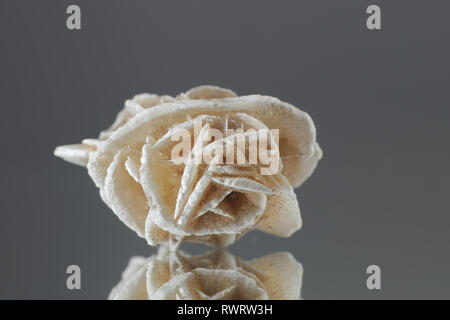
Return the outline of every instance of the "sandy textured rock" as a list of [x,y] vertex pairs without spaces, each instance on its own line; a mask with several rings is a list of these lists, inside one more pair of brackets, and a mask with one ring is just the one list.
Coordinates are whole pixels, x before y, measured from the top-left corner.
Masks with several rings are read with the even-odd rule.
[[[147,240],[152,245],[174,241],[195,241],[224,246],[233,243],[246,232],[254,228],[279,236],[289,236],[301,227],[300,211],[293,187],[297,186],[310,176],[322,155],[316,140],[315,128],[310,117],[298,109],[273,97],[255,95],[238,97],[230,90],[212,86],[199,86],[175,97],[150,94],[140,94],[127,101],[111,127],[101,133],[99,139],[83,140],[83,144],[62,146],[55,149],[55,155],[75,164],[87,166],[89,174],[99,189],[103,200],[125,224]],[[267,130],[271,149],[266,152],[280,160],[279,171],[269,175],[261,174],[266,168],[260,160],[257,164],[229,164],[222,161],[229,156],[236,159],[241,156],[247,161],[252,141],[262,143],[261,138],[251,134],[250,130]],[[191,150],[180,163],[173,160],[171,152],[176,148],[177,141],[172,141],[173,134],[181,129],[192,135]],[[216,140],[206,141],[197,137],[213,134],[214,130],[225,132],[235,130],[235,134]],[[205,150],[212,155],[211,163],[196,163]],[[240,139],[245,142],[230,155],[227,147]],[[226,154],[216,154],[219,146],[225,146]],[[195,124],[202,122],[200,133],[196,135]],[[269,129],[279,129],[278,140]]]
[[194,257],[181,251],[173,252],[163,245],[156,255],[146,259],[142,257],[135,257],[131,259],[128,266],[122,275],[122,279],[111,291],[108,299],[121,300],[244,300],[255,300],[266,299],[275,300],[300,299],[303,271],[301,264],[297,262],[291,254],[285,252],[275,253],[247,262],[243,261],[224,250],[218,250]]

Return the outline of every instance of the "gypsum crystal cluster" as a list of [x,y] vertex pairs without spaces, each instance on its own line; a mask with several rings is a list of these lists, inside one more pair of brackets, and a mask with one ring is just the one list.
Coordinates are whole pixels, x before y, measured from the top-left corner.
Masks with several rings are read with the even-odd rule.
[[158,250],[157,254],[148,258],[140,257],[132,257],[122,275],[122,279],[110,292],[108,299],[113,300],[267,300],[295,300],[300,299],[303,271],[301,264],[296,261],[292,255],[286,252],[273,253],[247,262],[242,260],[225,250],[218,250],[200,255],[192,256],[182,251],[173,251],[167,246],[163,245]]
[[[301,227],[300,211],[293,187],[298,187],[311,175],[322,156],[322,152],[316,140],[316,132],[313,122],[308,114],[289,104],[272,97],[258,95],[238,96],[230,90],[212,86],[199,86],[175,97],[150,94],[140,94],[125,102],[125,106],[109,129],[101,132],[98,139],[84,139],[81,144],[60,146],[55,149],[55,155],[69,162],[87,167],[89,174],[100,191],[101,198],[123,222],[151,245],[185,241],[201,242],[218,246],[229,246],[250,229],[255,229],[286,238]],[[270,153],[279,156],[279,170],[273,175],[261,175],[261,164],[246,165],[222,163],[215,158],[211,163],[197,163],[188,160],[196,156],[196,150],[213,149],[218,143],[225,144],[240,137],[246,141],[252,138],[246,135],[247,129],[278,129],[278,143],[271,143]],[[196,121],[202,123],[201,133],[207,133],[212,130],[245,129],[218,141],[205,141],[194,137],[191,142],[191,153],[185,156],[187,160],[176,164],[171,158],[171,153],[176,143],[170,138],[174,131],[180,129],[193,133]],[[243,152],[248,151],[249,145],[245,144]]]

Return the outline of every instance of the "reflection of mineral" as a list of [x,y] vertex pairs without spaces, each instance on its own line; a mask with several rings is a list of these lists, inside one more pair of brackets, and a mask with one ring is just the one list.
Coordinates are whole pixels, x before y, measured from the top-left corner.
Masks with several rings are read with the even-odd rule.
[[[255,95],[238,97],[230,90],[209,86],[203,86],[192,89],[176,98],[146,94],[139,95],[128,101],[111,128],[101,133],[99,139],[84,140],[82,144],[58,147],[55,151],[56,155],[70,162],[86,166],[91,177],[99,188],[102,199],[123,222],[151,244],[167,243],[169,239],[199,241],[215,245],[229,245],[246,232],[255,228],[279,236],[289,236],[301,227],[301,218],[296,196],[292,188],[300,185],[313,171],[322,153],[316,141],[315,128],[309,116],[295,107],[271,97]],[[181,130],[191,137],[188,153],[183,153],[183,162],[173,158],[173,151],[179,144],[173,139]],[[250,151],[265,144],[261,135],[251,135],[252,130],[267,132],[268,148],[251,160]],[[231,156],[227,147],[237,141],[244,141]],[[209,162],[197,162],[205,153],[211,155]],[[234,132],[217,138],[213,132]],[[264,154],[270,155],[268,162],[260,156]],[[244,163],[238,161],[239,155],[243,155]],[[200,123],[198,135],[194,127]],[[221,146],[225,146],[223,154],[219,152]],[[277,136],[271,135],[274,128]],[[212,139],[199,139],[206,136]]]
[[302,285],[302,266],[295,260],[291,254],[284,252],[270,254],[260,258],[245,262],[224,250],[217,250],[202,255],[192,256],[179,251],[171,252],[168,247],[164,246],[159,249],[157,254],[146,259],[142,257],[133,257],[122,275],[122,279],[111,291],[108,299],[127,300],[204,300],[211,299],[218,300],[225,299],[229,300],[288,299],[299,299]]

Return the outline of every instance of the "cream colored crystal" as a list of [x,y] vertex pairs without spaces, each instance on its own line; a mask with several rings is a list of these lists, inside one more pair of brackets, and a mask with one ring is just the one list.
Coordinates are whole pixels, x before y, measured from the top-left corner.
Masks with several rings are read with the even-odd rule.
[[114,287],[109,295],[109,299],[118,300],[239,300],[259,300],[264,299],[277,300],[300,299],[303,271],[301,264],[297,262],[291,254],[284,252],[275,253],[247,262],[241,260],[225,250],[219,250],[196,256],[192,256],[181,251],[173,252],[167,246],[162,246],[156,255],[149,258],[137,257],[132,258],[123,274],[120,282]]
[[[99,188],[102,199],[124,223],[143,237],[152,245],[185,240],[201,242],[223,246],[231,244],[246,232],[254,228],[279,236],[289,236],[301,227],[300,211],[292,186],[298,186],[310,176],[322,155],[321,150],[316,141],[315,127],[310,117],[298,109],[273,97],[256,95],[237,97],[233,91],[212,86],[199,86],[175,97],[141,94],[126,102],[113,125],[101,133],[99,139],[84,140],[82,144],[57,147],[54,154],[72,163],[87,166],[89,174]],[[171,160],[171,151],[176,143],[171,141],[173,131],[181,128],[193,133],[195,120],[204,124],[202,131],[237,129],[279,129],[279,139],[277,144],[271,144],[271,151],[279,156],[281,169],[275,175],[261,175],[261,164],[250,165],[224,164],[215,162],[200,164],[189,161],[178,164]],[[192,152],[187,157],[195,158],[197,150],[212,149],[219,144],[227,144],[231,138],[248,138],[245,133],[238,133],[233,136],[207,143],[198,139],[192,141]],[[248,151],[249,146],[245,144],[244,151]]]

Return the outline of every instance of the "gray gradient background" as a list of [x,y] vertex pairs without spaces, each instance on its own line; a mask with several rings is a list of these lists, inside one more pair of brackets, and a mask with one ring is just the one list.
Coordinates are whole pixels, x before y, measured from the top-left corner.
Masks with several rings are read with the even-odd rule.
[[[94,185],[84,169],[52,157],[54,146],[76,142],[95,136],[110,124],[126,98],[141,92],[176,94],[198,84],[213,84],[231,88],[240,94],[260,93],[275,96],[300,107],[312,115],[318,129],[318,139],[325,154],[312,178],[297,190],[304,221],[303,229],[287,240],[252,231],[230,249],[245,260],[277,251],[290,251],[305,268],[303,294],[306,299],[327,298],[450,298],[449,165],[450,1],[334,1],[37,1],[1,1],[0,5],[0,38],[1,149],[0,298],[105,298],[132,255],[149,255],[156,252],[122,224],[102,202]],[[82,7],[82,31],[70,32],[65,27],[65,8],[73,2]],[[365,10],[370,3],[382,6],[382,31],[368,31],[365,25]],[[72,263],[82,267],[82,291],[67,291],[65,269]],[[365,269],[372,263],[382,267],[382,291],[367,291]],[[187,245],[189,252],[201,252],[203,247]]]

